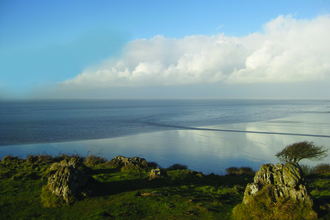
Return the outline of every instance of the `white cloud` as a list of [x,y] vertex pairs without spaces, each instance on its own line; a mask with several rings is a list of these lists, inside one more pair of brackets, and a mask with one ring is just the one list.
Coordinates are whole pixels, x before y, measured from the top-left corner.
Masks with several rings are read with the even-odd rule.
[[64,87],[92,88],[109,87],[168,85],[206,84],[221,82],[230,84],[245,83],[276,83],[287,82],[316,81],[330,78],[330,15],[324,15],[311,20],[298,20],[288,16],[280,16],[264,25],[264,33],[254,33],[244,37],[228,37],[223,34],[210,36],[198,35],[188,36],[182,39],[167,38],[163,36],[156,36],[150,40],[138,39],[127,44],[119,60],[111,59],[95,67],[86,70],[74,78],[59,84]]

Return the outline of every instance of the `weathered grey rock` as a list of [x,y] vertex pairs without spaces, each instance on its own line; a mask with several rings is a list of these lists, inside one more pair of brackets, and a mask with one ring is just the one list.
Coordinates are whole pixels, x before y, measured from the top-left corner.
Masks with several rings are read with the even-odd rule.
[[54,165],[52,165],[53,169],[59,167],[56,172],[56,173],[52,175],[48,178],[48,182],[47,187],[51,192],[57,196],[62,197],[69,204],[73,198],[80,194],[85,194],[84,190],[91,178],[85,173],[79,169],[78,170],[78,165],[81,165],[77,161],[72,158],[70,161],[64,160]]
[[152,180],[157,179],[166,178],[167,175],[165,171],[158,168],[156,169],[152,169],[150,172],[149,177],[149,181]]
[[108,162],[109,164],[119,166],[135,166],[137,165],[143,167],[147,166],[148,163],[147,162],[144,158],[136,157],[128,157],[120,156],[121,155],[117,156]]
[[49,170],[56,170],[60,168],[61,167],[67,166],[71,166],[80,170],[86,173],[90,172],[89,171],[89,168],[83,163],[74,158],[69,159],[71,160],[66,159],[62,160],[63,161],[53,163],[50,167]]
[[245,191],[243,202],[245,204],[249,203],[253,197],[257,195],[262,189],[266,188],[272,191],[271,195],[275,195],[272,199],[274,203],[281,199],[286,198],[293,199],[297,201],[305,203],[311,206],[313,205],[313,201],[307,190],[303,177],[303,173],[300,168],[298,164],[294,163],[288,163],[284,165],[278,163],[275,167],[273,164],[265,164],[261,166],[260,170],[256,172],[254,179],[254,183],[248,184]]

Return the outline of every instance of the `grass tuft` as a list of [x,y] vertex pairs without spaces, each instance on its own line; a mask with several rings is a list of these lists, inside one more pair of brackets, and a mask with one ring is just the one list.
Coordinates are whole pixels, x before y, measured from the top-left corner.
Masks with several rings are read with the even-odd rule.
[[40,196],[41,197],[41,201],[44,207],[51,208],[59,208],[67,205],[63,199],[62,198],[55,195],[49,190],[47,186],[45,186],[42,188],[42,192]]
[[107,158],[106,160],[105,158],[93,155],[91,155],[87,157],[85,161],[85,164],[88,166],[95,166],[106,163],[107,162]]

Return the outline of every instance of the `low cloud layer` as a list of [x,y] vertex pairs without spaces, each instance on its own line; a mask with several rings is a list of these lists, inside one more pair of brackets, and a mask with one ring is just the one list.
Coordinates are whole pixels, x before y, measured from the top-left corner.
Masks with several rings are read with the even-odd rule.
[[288,16],[280,16],[264,25],[264,33],[253,33],[244,37],[230,37],[223,34],[210,36],[198,35],[188,36],[182,39],[167,38],[163,36],[157,36],[149,40],[139,39],[128,43],[119,59],[110,59],[96,66],[87,69],[77,76],[59,84],[64,88],[105,88],[122,87],[184,85],[194,85],[211,84],[219,82],[228,84],[273,83],[320,81],[328,80],[330,76],[330,46],[329,42],[330,36],[330,15],[324,15],[311,20],[298,20]]

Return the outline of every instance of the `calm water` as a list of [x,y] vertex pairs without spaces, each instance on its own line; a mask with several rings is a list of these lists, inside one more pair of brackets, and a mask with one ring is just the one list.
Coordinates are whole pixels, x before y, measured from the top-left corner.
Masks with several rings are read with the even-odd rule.
[[177,162],[187,164],[189,168],[207,173],[223,173],[225,168],[232,166],[251,166],[257,170],[261,163],[271,162],[276,163],[275,153],[287,145],[299,141],[313,141],[318,144],[330,145],[330,102],[319,100],[104,100],[100,101],[76,100],[68,101],[0,101],[0,157],[11,154],[23,157],[30,153],[39,153],[46,152],[52,154],[77,152],[83,155],[99,153],[109,159],[119,154],[127,156],[142,156],[151,161],[157,161],[161,166],[165,167]]

